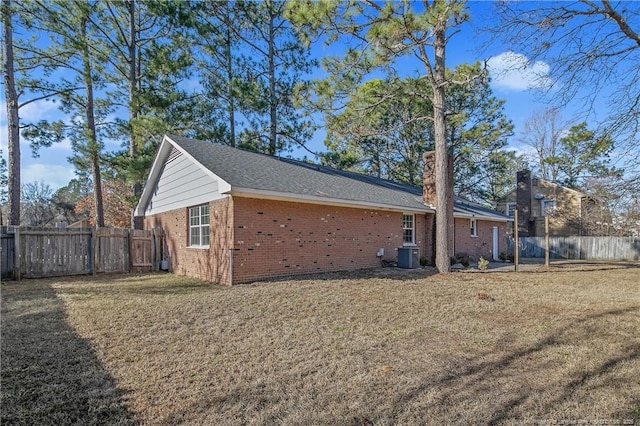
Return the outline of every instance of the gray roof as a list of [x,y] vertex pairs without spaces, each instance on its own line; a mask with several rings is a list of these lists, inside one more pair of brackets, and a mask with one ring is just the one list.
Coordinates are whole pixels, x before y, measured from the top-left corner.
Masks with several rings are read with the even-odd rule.
[[[422,201],[422,188],[375,177],[291,159],[276,157],[214,143],[170,135],[166,135],[169,139],[195,159],[204,167],[230,184],[233,189],[248,189],[270,191],[298,196],[323,197],[353,202],[360,202],[415,211],[433,211]],[[512,220],[508,217],[498,212],[456,197],[454,201],[455,214],[476,215],[499,220]]]
[[233,189],[243,188],[317,197],[323,197],[349,201],[363,202],[409,209],[429,211],[422,201],[422,189],[356,173],[338,170],[328,167],[285,158],[276,157],[213,143],[176,136],[168,135],[171,140],[194,158],[204,167],[230,184]]

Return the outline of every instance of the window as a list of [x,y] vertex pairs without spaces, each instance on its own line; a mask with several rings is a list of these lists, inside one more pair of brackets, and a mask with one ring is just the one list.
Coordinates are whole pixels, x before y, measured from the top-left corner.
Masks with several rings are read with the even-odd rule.
[[477,221],[475,218],[471,218],[470,221],[470,235],[473,236],[477,236]]
[[403,244],[415,244],[415,229],[414,214],[403,214]]
[[189,208],[189,246],[196,247],[208,247],[210,243],[210,238],[209,231],[210,227],[209,220],[209,206],[207,205],[198,206]]
[[510,203],[506,203],[506,215],[510,217],[514,217],[515,215],[515,211],[517,207],[517,203],[516,203],[508,202]]
[[541,200],[541,215],[544,216],[551,215],[555,212],[556,208],[556,200],[554,199],[550,199],[548,200]]

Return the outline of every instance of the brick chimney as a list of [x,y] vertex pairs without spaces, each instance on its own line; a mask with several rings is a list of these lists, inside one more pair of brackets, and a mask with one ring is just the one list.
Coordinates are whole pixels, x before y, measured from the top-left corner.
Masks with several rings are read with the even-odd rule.
[[[435,151],[428,151],[423,154],[423,202],[434,209],[436,205],[436,188],[435,165]],[[449,198],[452,204],[453,202],[453,156],[448,154],[448,181],[450,186],[449,191]]]
[[530,233],[530,220],[532,215],[531,204],[532,189],[531,188],[531,172],[525,169],[517,172],[517,178],[516,199],[518,214],[518,230],[519,236],[525,237],[532,236]]
[[435,151],[431,151],[423,153],[423,199],[424,203],[433,208],[435,208],[436,202],[435,177]]
[[[423,200],[426,205],[435,209],[436,205],[435,151],[428,151],[423,154]],[[453,156],[448,154],[448,184],[447,199],[448,207],[453,209],[454,200],[453,187],[453,164]],[[455,253],[454,240],[454,221],[448,224],[450,237],[449,244],[450,256]],[[433,228],[433,241],[435,241],[435,225]]]

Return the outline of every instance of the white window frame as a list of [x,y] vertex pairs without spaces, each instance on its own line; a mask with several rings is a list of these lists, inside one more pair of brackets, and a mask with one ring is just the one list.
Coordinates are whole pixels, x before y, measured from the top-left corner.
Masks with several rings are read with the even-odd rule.
[[208,248],[210,245],[210,209],[208,204],[204,204],[188,208],[188,231],[189,247],[200,248]]
[[515,211],[517,208],[517,203],[513,202],[507,202],[506,204],[505,211],[506,215],[510,217],[514,217],[515,215]]
[[476,237],[478,236],[477,219],[475,218],[471,218],[470,221],[470,234],[472,237]]
[[[555,212],[557,208],[557,204],[555,199],[544,199],[542,200],[541,201],[541,216],[544,216],[551,215]],[[549,204],[552,206],[547,206]]]
[[[405,212],[402,216],[403,241],[403,245],[415,245],[415,214],[406,214]],[[411,231],[411,241],[406,241],[407,231]]]

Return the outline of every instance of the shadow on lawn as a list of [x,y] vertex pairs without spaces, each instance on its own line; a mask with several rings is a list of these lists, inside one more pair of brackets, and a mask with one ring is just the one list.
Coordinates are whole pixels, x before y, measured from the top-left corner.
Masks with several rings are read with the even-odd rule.
[[[417,402],[424,394],[436,388],[441,391],[435,401],[426,408],[433,409],[440,405],[461,405],[487,396],[486,390],[496,391],[495,387],[486,383],[508,381],[514,370],[528,369],[536,369],[537,375],[544,377],[548,372],[536,359],[542,352],[555,346],[572,342],[576,339],[587,339],[592,330],[589,323],[595,320],[608,317],[614,317],[640,311],[640,305],[623,309],[606,311],[580,319],[556,330],[543,339],[528,347],[506,353],[496,360],[484,361],[488,354],[465,361],[463,367],[455,367],[441,376],[422,384],[411,391],[399,396],[394,403],[394,411],[401,412]],[[609,356],[606,360],[585,369],[578,374],[567,372],[561,377],[547,381],[543,384],[525,383],[515,392],[506,391],[499,395],[487,415],[486,424],[498,424],[509,423],[523,414],[517,409],[525,405],[538,393],[548,391],[551,385],[555,389],[552,396],[546,400],[542,406],[537,408],[541,421],[545,421],[545,415],[552,412],[565,402],[573,398],[590,381],[611,373],[621,364],[627,362],[640,362],[640,345],[637,341],[626,344],[619,354]],[[640,407],[637,401],[630,401],[630,412],[616,413],[619,419],[639,421]],[[635,383],[633,378],[628,378],[628,383],[615,383],[615,386],[631,386]]]
[[422,279],[435,275],[437,272],[434,268],[430,267],[411,269],[406,269],[394,267],[379,267],[375,268],[358,269],[347,271],[341,271],[314,273],[267,278],[261,281],[252,282],[239,285],[258,285],[278,282],[297,281],[301,282],[308,281],[328,281],[351,280],[384,279],[399,281],[410,281]]
[[46,283],[35,285],[12,283],[2,285],[1,355],[2,361],[1,371],[2,403],[0,411],[2,424],[136,424],[135,419],[123,405],[123,392],[117,389],[115,381],[103,367],[86,340],[79,337],[66,323],[63,303]]
[[[342,271],[319,273],[312,273],[299,275],[267,278],[261,281],[257,281],[239,285],[258,285],[276,282],[297,281],[301,282],[308,281],[362,280],[375,279],[383,279],[406,282],[428,278],[437,274],[437,270],[433,267],[406,269],[395,267],[380,267],[376,268],[359,269],[348,271]],[[587,272],[626,269],[635,269],[640,268],[640,262],[596,261],[553,261],[547,270],[544,266],[544,259],[527,259],[520,264],[520,274],[539,274],[559,272]],[[489,270],[483,272],[477,268],[477,264],[472,264],[471,268],[458,271],[451,271],[452,274],[514,273],[514,265],[510,263],[495,263],[490,263]]]

